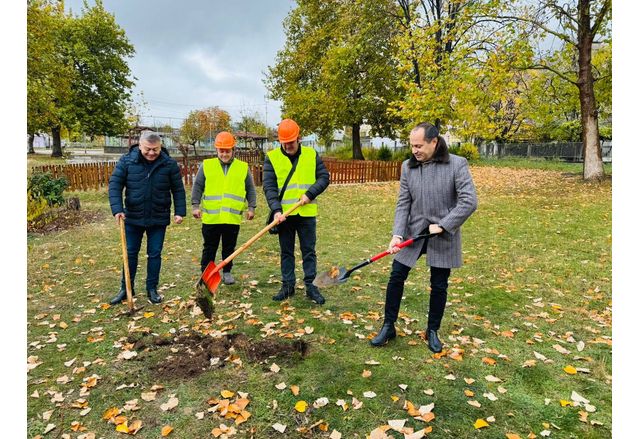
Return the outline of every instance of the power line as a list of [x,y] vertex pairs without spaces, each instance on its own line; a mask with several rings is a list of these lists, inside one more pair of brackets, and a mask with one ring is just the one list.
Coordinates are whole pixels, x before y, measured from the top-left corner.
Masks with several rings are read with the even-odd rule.
[[[201,108],[201,106],[199,105],[188,104],[163,101],[152,99],[145,99],[145,101],[152,103],[164,104],[169,105],[189,107],[196,108]],[[214,105],[220,108],[234,108],[257,107],[261,107],[265,104],[252,104],[230,105]]]

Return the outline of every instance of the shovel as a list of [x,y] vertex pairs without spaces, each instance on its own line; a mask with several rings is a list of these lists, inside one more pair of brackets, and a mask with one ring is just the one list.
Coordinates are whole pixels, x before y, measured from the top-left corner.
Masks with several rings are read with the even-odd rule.
[[[317,287],[328,287],[340,284],[346,282],[353,272],[366,266],[392,253],[388,249],[364,261],[348,270],[345,267],[335,268],[328,272],[322,273],[314,279],[313,284]],[[404,241],[396,245],[397,248],[403,248],[423,239],[432,237],[438,234],[429,234],[425,233]]]
[[[278,225],[278,220],[274,219],[273,221],[252,237],[218,265],[213,261],[209,262],[202,274],[196,285],[196,289],[202,290],[204,289],[208,290],[210,294],[214,296],[221,281],[220,270],[267,232],[273,227]],[[200,297],[198,300],[198,304],[207,318],[211,318],[213,311],[213,306],[210,295],[207,299]],[[285,218],[304,203],[301,199],[283,214]]]
[[132,290],[129,268],[127,248],[126,241],[125,226],[124,219],[120,216],[119,221],[120,235],[122,248],[124,271],[126,293],[127,295],[127,302],[129,310],[125,313],[130,316],[144,307],[134,308]]

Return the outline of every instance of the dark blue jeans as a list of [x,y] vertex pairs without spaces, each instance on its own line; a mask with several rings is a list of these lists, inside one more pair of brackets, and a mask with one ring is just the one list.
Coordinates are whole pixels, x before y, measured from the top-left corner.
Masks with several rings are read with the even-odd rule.
[[302,217],[298,215],[291,215],[284,222],[278,225],[280,250],[281,256],[281,272],[283,285],[289,285],[294,286],[296,281],[295,272],[295,260],[294,249],[296,232],[298,236],[302,258],[305,286],[310,286],[316,276],[316,265],[317,261],[315,249],[316,241],[316,217]]
[[[451,269],[449,268],[430,267],[430,282],[431,288],[427,329],[430,330],[439,330],[445,308],[447,297],[448,280]],[[387,287],[385,307],[385,322],[394,322],[397,320],[404,289],[404,284],[411,268],[399,262],[394,260],[391,273]]]
[[[151,289],[157,289],[161,264],[161,254],[166,230],[166,226],[150,226],[146,227],[129,224],[125,222],[128,262],[132,288],[135,292],[134,283],[138,262],[138,256],[141,246],[143,236],[146,232],[147,238],[147,273],[146,286],[147,292]],[[121,282],[122,289],[125,288],[124,272]]]

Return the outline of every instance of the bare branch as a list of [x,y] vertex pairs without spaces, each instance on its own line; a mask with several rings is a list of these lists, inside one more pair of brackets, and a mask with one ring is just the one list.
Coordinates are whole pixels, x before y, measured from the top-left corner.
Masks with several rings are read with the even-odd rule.
[[533,24],[537,27],[550,34],[555,36],[569,44],[570,44],[578,48],[578,44],[572,40],[569,36],[553,30],[544,25],[536,20],[515,16],[497,16],[496,19],[503,19],[507,20],[527,22]]
[[561,6],[554,1],[547,1],[544,6],[552,9],[558,12],[567,19],[569,20],[568,24],[571,29],[575,32],[577,32],[577,27],[579,23],[577,19]]
[[599,76],[593,80],[594,83],[600,80],[610,78],[612,77],[612,73],[611,75],[610,73],[605,75]]
[[611,8],[611,0],[605,0],[601,9],[598,13],[594,24],[590,30],[592,38],[596,35],[603,21],[606,14]]
[[520,70],[546,70],[552,72],[561,78],[578,87],[578,82],[573,80],[567,76],[567,73],[574,73],[572,72],[561,72],[550,66],[539,64],[534,65],[516,66],[513,68]]

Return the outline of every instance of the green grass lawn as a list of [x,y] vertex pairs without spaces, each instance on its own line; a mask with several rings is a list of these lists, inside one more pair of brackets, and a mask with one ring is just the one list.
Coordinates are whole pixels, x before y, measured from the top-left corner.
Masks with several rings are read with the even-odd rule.
[[[28,437],[33,437],[56,425],[44,438],[93,432],[98,437],[123,437],[102,415],[115,406],[129,422],[142,421],[137,437],[158,438],[164,425],[174,427],[169,437],[186,438],[213,437],[212,429],[235,426],[235,437],[328,437],[336,429],[344,438],[363,437],[392,420],[407,420],[403,427],[431,429],[428,438],[505,438],[507,433],[565,438],[603,438],[611,436],[611,183],[589,184],[557,171],[473,166],[472,171],[478,190],[479,208],[463,228],[464,267],[452,271],[447,309],[440,333],[447,353],[434,357],[420,336],[426,324],[428,301],[428,269],[422,259],[409,277],[397,327],[401,336],[383,348],[370,348],[368,340],[382,324],[384,294],[392,258],[383,259],[354,274],[347,283],[322,291],[328,302],[319,307],[306,299],[302,288],[285,304],[270,300],[279,288],[279,256],[276,236],[266,235],[235,260],[236,285],[219,287],[214,322],[206,322],[193,307],[202,241],[199,223],[192,218],[167,230],[161,278],[165,303],[153,306],[144,300],[145,257],[141,257],[137,282],[138,304],[146,306],[132,317],[120,314],[127,306],[109,307],[105,305],[118,290],[121,261],[118,228],[109,213],[106,191],[80,193],[83,209],[104,212],[103,221],[51,234],[28,236],[28,354],[34,367],[28,373]],[[398,182],[378,184],[332,186],[319,198],[318,241],[318,271],[326,271],[336,264],[349,267],[385,249],[391,233]],[[207,335],[244,333],[253,344],[307,342],[307,355],[291,354],[256,359],[239,347],[199,374],[176,370],[174,378],[160,372],[159,366],[190,359],[173,338],[195,332]],[[212,409],[224,390],[247,393],[249,420],[238,425]],[[256,220],[242,225],[239,245],[263,227],[267,209],[261,197]],[[417,409],[431,404],[435,418],[426,423],[410,415],[408,401]],[[179,402],[175,409],[162,410],[173,395]],[[309,405],[301,413],[293,407],[301,400]],[[163,386],[152,400],[148,395],[154,385]],[[287,426],[282,435],[271,426],[277,423]],[[486,420],[488,427],[475,429],[477,419]],[[144,340],[168,340],[168,344],[140,343]],[[388,429],[389,437],[402,438],[403,434]],[[124,351],[135,351],[137,356],[125,360]],[[589,400],[573,406],[572,397]],[[297,275],[302,271],[298,252]],[[290,387],[299,386],[297,397]]]

